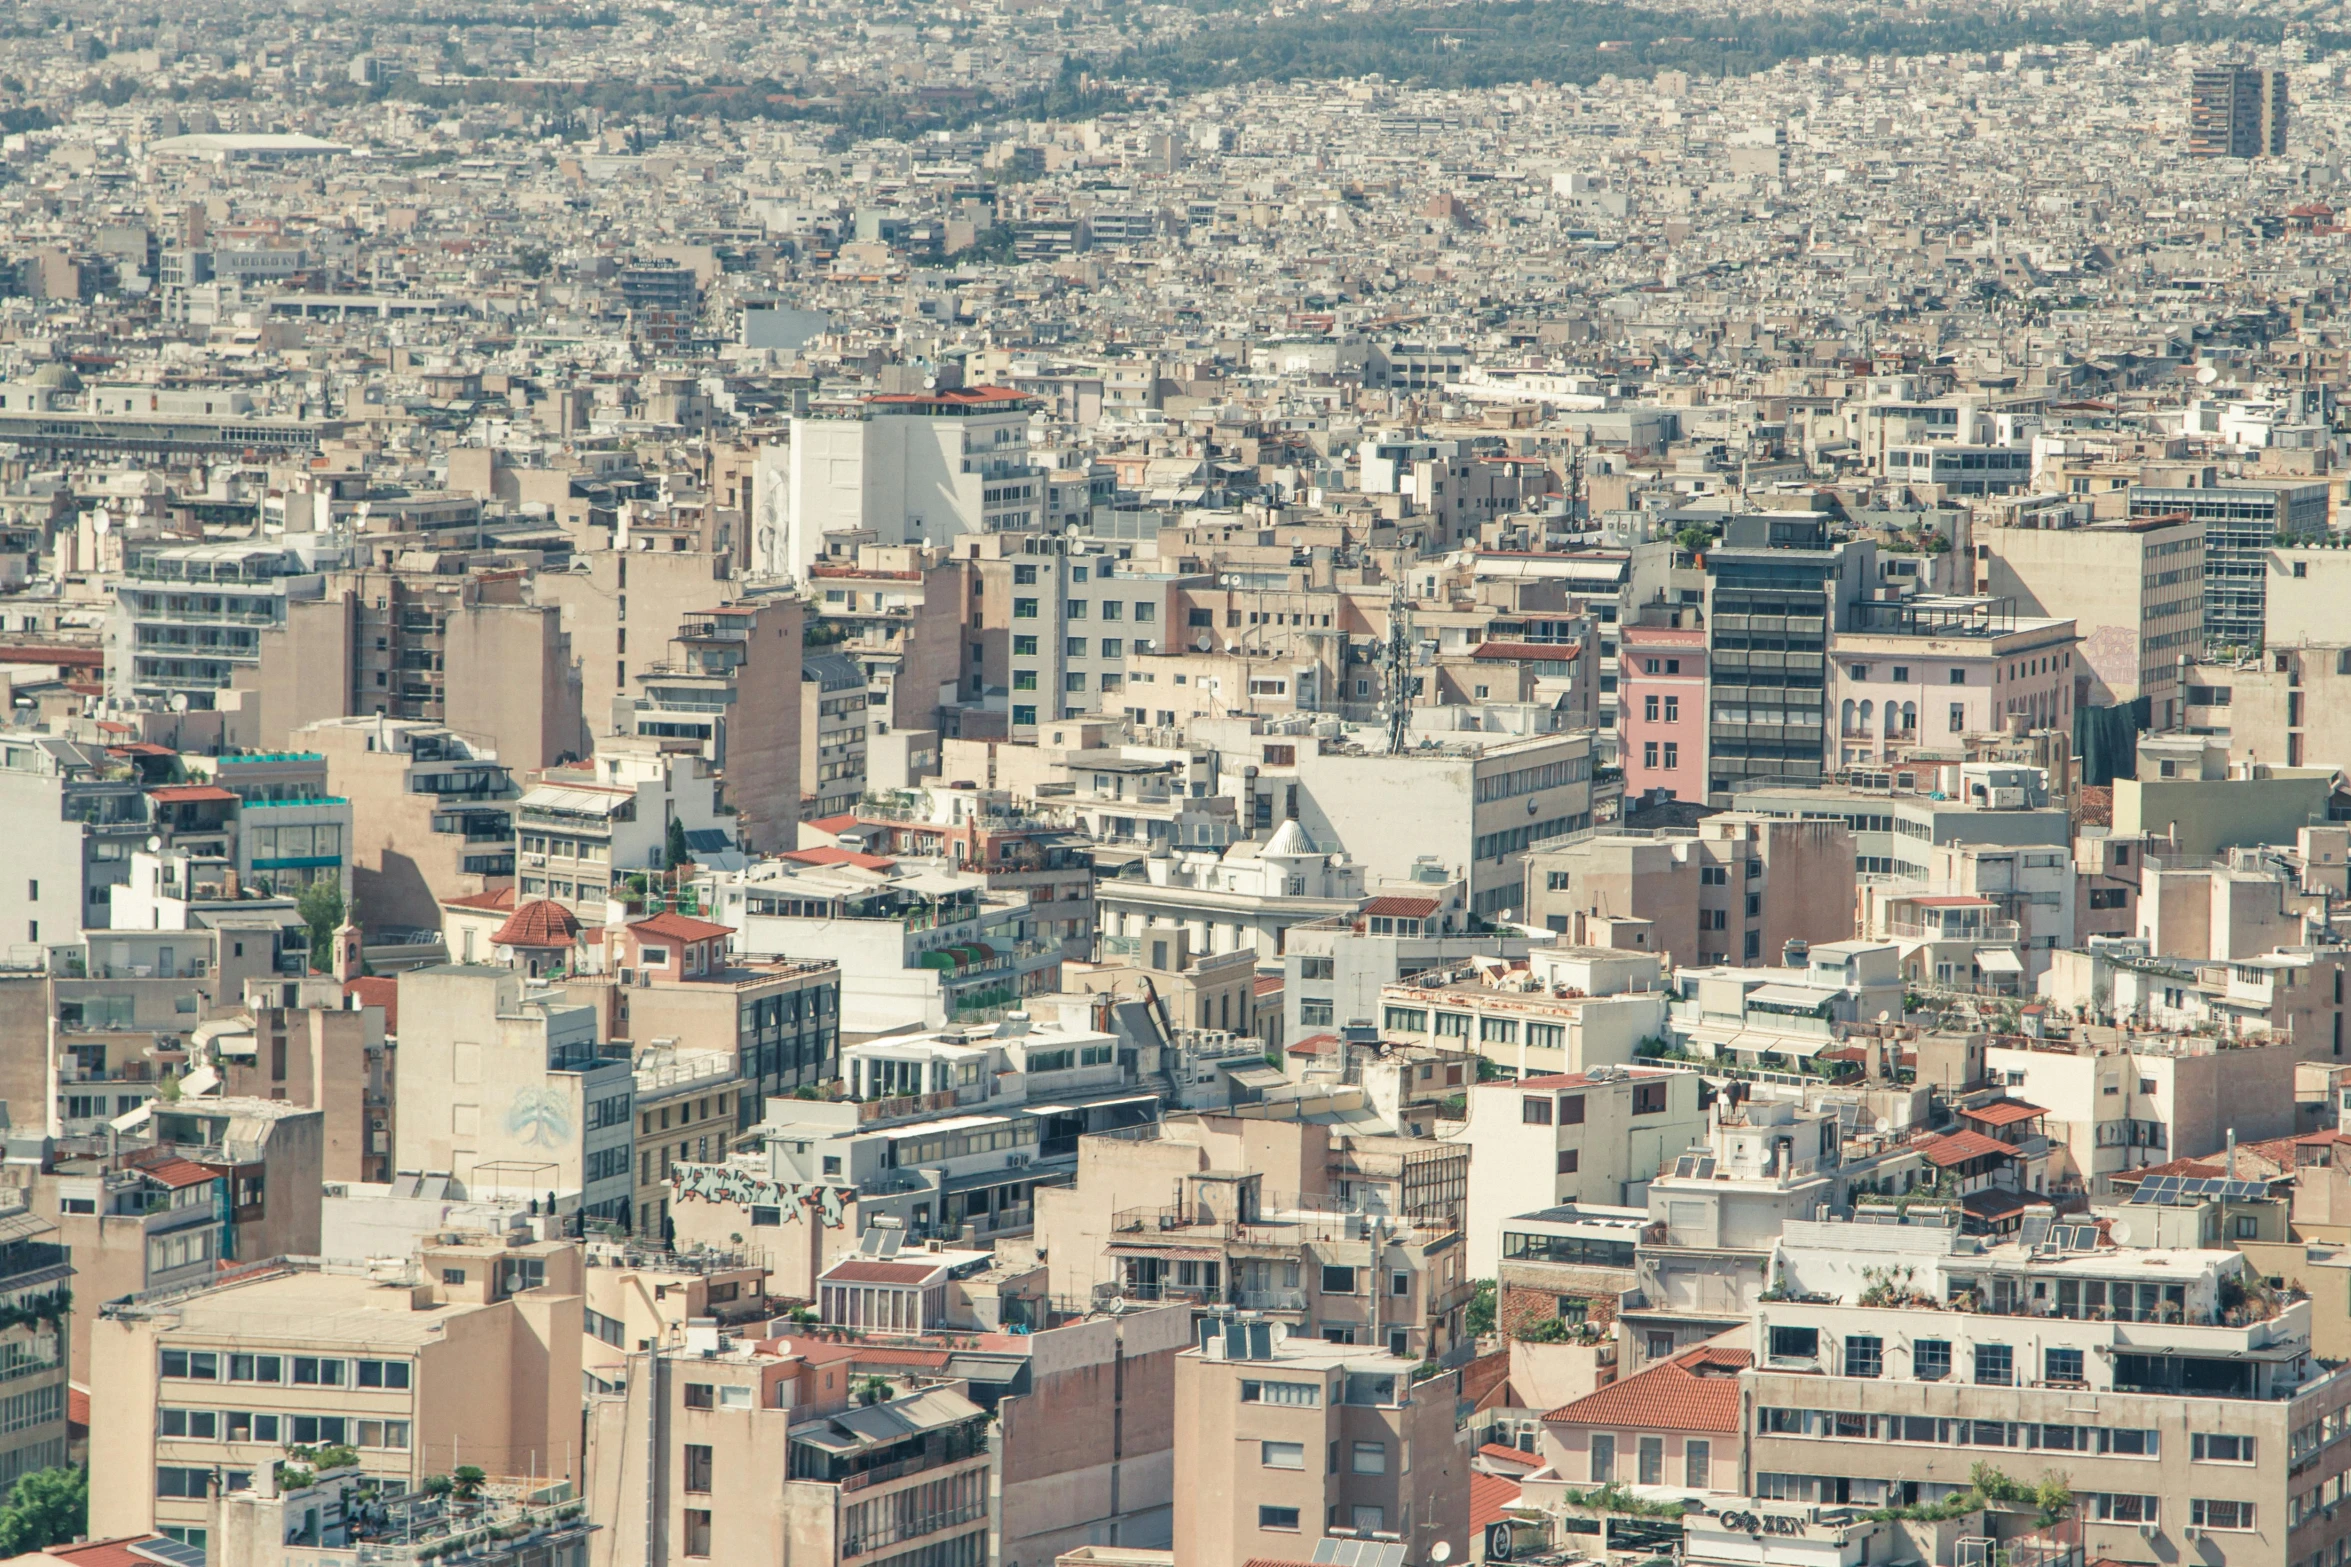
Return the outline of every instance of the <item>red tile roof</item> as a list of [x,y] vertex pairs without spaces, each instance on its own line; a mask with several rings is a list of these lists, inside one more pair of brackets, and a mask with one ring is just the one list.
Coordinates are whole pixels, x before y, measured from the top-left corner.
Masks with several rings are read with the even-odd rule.
[[494,911],[510,910],[515,906],[516,890],[510,886],[481,893],[440,899],[442,907]]
[[154,1567],[157,1558],[138,1554],[134,1547],[163,1542],[161,1536],[146,1534],[76,1544],[46,1547],[40,1554],[73,1563],[78,1567]]
[[398,1017],[398,979],[393,976],[362,976],[345,982],[346,995],[357,995],[363,1006],[381,1007],[385,1015],[385,1029],[388,1034],[397,1035]]
[[2004,1099],[1973,1108],[1963,1109],[1958,1112],[1961,1119],[1991,1126],[2006,1126],[2047,1114],[2044,1108],[2021,1101]]
[[1326,1047],[1338,1044],[1338,1035],[1325,1032],[1304,1037],[1287,1047],[1287,1055],[1310,1056],[1325,1053]]
[[832,816],[810,819],[803,824],[820,832],[835,834],[853,829],[860,824],[860,818],[851,812]]
[[183,784],[156,787],[147,791],[153,799],[160,803],[216,803],[237,801],[240,797],[223,787],[209,784]]
[[1703,1344],[1550,1412],[1543,1417],[1546,1422],[1595,1426],[1735,1433],[1741,1430],[1739,1381],[1735,1373],[1751,1364],[1750,1351]]
[[852,1259],[838,1263],[820,1275],[821,1281],[887,1284],[919,1284],[939,1268],[938,1262],[889,1262]]
[[1438,900],[1398,896],[1383,896],[1371,900],[1361,912],[1367,916],[1425,918],[1435,913],[1439,906]]
[[1913,1145],[1915,1150],[1930,1162],[1942,1168],[1949,1168],[1986,1156],[2014,1157],[2017,1151],[2011,1146],[1974,1131],[1962,1130],[1921,1141]]
[[1529,1470],[1541,1467],[1543,1460],[1536,1454],[1498,1443],[1489,1442],[1481,1445],[1478,1450],[1478,1456],[1491,1461],[1523,1466]]
[[1284,976],[1256,976],[1252,982],[1252,991],[1254,996],[1260,997],[1281,993],[1285,987]]
[[144,1167],[145,1173],[167,1186],[176,1189],[189,1187],[212,1181],[216,1178],[213,1172],[187,1159],[171,1157]]
[[493,945],[528,948],[552,948],[574,946],[580,928],[577,919],[560,904],[548,899],[535,899],[519,906],[492,937]]
[[708,940],[733,934],[733,928],[705,921],[674,912],[664,912],[630,924],[629,928],[632,932],[688,942]]
[[884,870],[894,865],[895,861],[886,857],[849,850],[838,846],[823,846],[783,852],[775,857],[783,860],[815,866],[846,864],[870,870]]
[[[1470,1528],[1474,1531],[1482,1531],[1493,1524],[1502,1521],[1504,1508],[1518,1501],[1522,1488],[1516,1481],[1497,1475],[1473,1472],[1469,1477]],[[1523,1458],[1531,1459],[1533,1455],[1519,1454]]]

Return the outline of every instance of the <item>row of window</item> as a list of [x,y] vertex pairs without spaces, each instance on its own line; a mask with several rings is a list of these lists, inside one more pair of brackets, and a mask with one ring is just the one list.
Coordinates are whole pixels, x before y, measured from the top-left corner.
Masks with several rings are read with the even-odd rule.
[[[1305,1446],[1302,1442],[1261,1441],[1261,1468],[1303,1471],[1305,1467]],[[1380,1475],[1387,1473],[1387,1446],[1379,1442],[1353,1442],[1347,1472],[1359,1475]],[[1329,1447],[1326,1474],[1340,1474],[1341,1443],[1331,1442]]]
[[282,1415],[278,1413],[165,1407],[158,1411],[157,1434],[165,1438],[266,1444],[347,1445],[372,1449],[405,1450],[410,1446],[410,1421],[400,1420],[355,1419],[339,1416],[311,1415]]
[[405,1360],[360,1359],[352,1362],[337,1357],[294,1356],[166,1349],[161,1352],[161,1375],[168,1379],[221,1381],[225,1362],[227,1381],[315,1386],[405,1389],[411,1386],[412,1362]]
[[[1765,1407],[1757,1410],[1757,1432],[1767,1435],[1947,1446],[1991,1447],[2113,1456],[2159,1457],[2160,1437],[2156,1429],[1950,1418]],[[2252,1439],[2199,1435],[2195,1439],[2197,1459],[2216,1462],[2250,1462]],[[2222,1456],[2234,1450],[2230,1444],[2241,1444],[2243,1459]]]

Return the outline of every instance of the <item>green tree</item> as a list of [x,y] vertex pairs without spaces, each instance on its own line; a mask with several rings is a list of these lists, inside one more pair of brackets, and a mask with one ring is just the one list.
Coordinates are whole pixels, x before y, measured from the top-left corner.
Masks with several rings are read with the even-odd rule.
[[12,1557],[76,1539],[87,1532],[88,1475],[86,1469],[59,1467],[32,1472],[22,1477],[10,1492],[5,1505],[0,1507],[0,1552]]
[[345,906],[338,883],[332,878],[323,878],[306,885],[297,899],[297,913],[309,930],[310,967],[315,971],[327,971],[332,965],[333,932],[344,922]]
[[1465,1311],[1465,1327],[1474,1336],[1492,1332],[1496,1323],[1496,1284],[1494,1280],[1474,1280],[1472,1297]]
[[664,852],[667,867],[674,870],[686,864],[691,856],[682,819],[674,816],[668,821]]

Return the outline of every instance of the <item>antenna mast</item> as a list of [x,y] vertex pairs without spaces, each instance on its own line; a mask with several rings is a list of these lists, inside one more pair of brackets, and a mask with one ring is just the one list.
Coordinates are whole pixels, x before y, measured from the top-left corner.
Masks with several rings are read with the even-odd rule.
[[1408,605],[1403,577],[1400,571],[1393,581],[1387,641],[1384,658],[1388,755],[1401,754],[1406,748],[1414,684]]

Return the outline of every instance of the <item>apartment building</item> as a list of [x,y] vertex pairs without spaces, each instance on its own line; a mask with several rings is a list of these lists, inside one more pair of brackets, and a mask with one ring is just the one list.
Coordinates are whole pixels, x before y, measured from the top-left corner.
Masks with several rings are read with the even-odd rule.
[[887,1397],[852,1392],[855,1351],[814,1341],[739,1342],[708,1320],[689,1322],[682,1346],[658,1347],[628,1362],[622,1389],[590,1396],[586,1425],[589,1513],[601,1526],[590,1551],[594,1567],[701,1560],[732,1564],[801,1560],[841,1561],[885,1552],[941,1567],[984,1567],[989,1560],[991,1443],[987,1410],[946,1386],[886,1384]]
[[739,1052],[706,1050],[682,1051],[671,1041],[638,1049],[633,1062],[637,1168],[632,1232],[651,1241],[667,1236],[673,1175],[681,1163],[724,1161],[747,1110]]
[[1708,705],[1707,638],[1701,607],[1658,603],[1644,605],[1619,628],[1615,703],[1626,798],[1645,798],[1660,790],[1664,798],[1703,800],[1707,778]]
[[1214,849],[1171,845],[1168,854],[1151,856],[1134,865],[1134,872],[1101,882],[1095,893],[1102,936],[1135,938],[1148,931],[1183,930],[1200,953],[1243,951],[1269,958],[1282,952],[1285,932],[1302,923],[1351,915],[1364,901],[1362,870],[1343,851],[1316,846],[1296,820],[1284,820],[1265,841],[1243,839]]
[[[524,575],[518,571],[391,570],[332,571],[320,597],[290,601],[285,619],[262,630],[255,669],[237,677],[254,688],[258,744],[282,751],[296,732],[321,719],[378,714],[445,726],[479,740],[525,774],[588,750],[580,671],[557,604],[525,602]],[[456,557],[427,555],[438,567]]]
[[510,885],[514,872],[513,800],[519,795],[508,766],[448,727],[374,716],[320,720],[299,732],[297,744],[325,756],[332,789],[351,804],[352,840],[349,850],[352,893],[365,924],[381,938],[397,932],[438,931],[441,901]]
[[1355,913],[1288,927],[1283,940],[1283,1039],[1295,1042],[1334,1028],[1377,1025],[1383,987],[1403,977],[1487,958],[1523,959],[1534,944],[1522,937],[1471,933],[1463,882],[1445,882],[1434,864],[1422,867],[1426,880],[1386,890],[1362,903]]
[[1465,1223],[1471,1276],[1493,1276],[1504,1218],[1527,1210],[1531,1198],[1543,1205],[1639,1206],[1651,1181],[1693,1142],[1704,1142],[1708,1124],[1699,1074],[1648,1067],[1597,1066],[1578,1072],[1475,1085],[1469,1091],[1467,1138],[1480,1150],[1469,1169]]
[[1856,878],[1926,878],[1931,847],[1956,843],[2013,847],[2066,846],[2071,838],[2066,810],[2050,803],[2047,774],[2039,768],[1973,763],[1941,763],[1916,775],[1916,791],[1887,793],[1836,788],[1748,790],[1738,796],[1739,809],[1756,814],[1804,819],[1842,819],[1851,833]]
[[2324,482],[2278,479],[2211,482],[2190,486],[2132,485],[2127,496],[2131,518],[2187,518],[2203,526],[2203,631],[2206,650],[2242,654],[2258,652],[2266,641],[2267,553],[2279,541],[2323,533],[2327,525],[2329,488]]
[[970,652],[965,665],[967,699],[1004,706],[1009,739],[1037,740],[1039,726],[1098,712],[1122,712],[1128,706],[1128,659],[1171,650],[1172,579],[1161,574],[1131,572],[1118,553],[1092,540],[1024,536],[969,541],[959,554],[970,572],[974,596],[965,633]]
[[24,733],[0,738],[0,811],[13,826],[18,861],[15,872],[0,881],[0,950],[25,966],[42,966],[45,944],[77,940],[83,928],[104,928],[111,920],[111,887],[127,879],[130,856],[152,833],[150,802],[137,779],[118,776],[102,750],[55,736]]
[[0,1465],[0,1485],[10,1485],[24,1474],[68,1463],[67,1409],[71,1332],[57,1309],[59,1296],[70,1288],[75,1269],[55,1225],[22,1206],[0,1210],[0,1304],[30,1316],[0,1349]]
[[589,1217],[627,1224],[634,1218],[633,1076],[629,1060],[600,1055],[595,1012],[504,968],[452,964],[407,971],[399,979],[400,1053],[393,1146],[395,1170],[444,1173],[468,1194],[571,1197]]
[[1480,959],[1426,971],[1382,988],[1378,1033],[1386,1039],[1476,1051],[1482,1068],[1522,1078],[1632,1062],[1641,1042],[1662,1033],[1667,1006],[1656,957],[1645,952],[1576,947],[1532,948],[1522,963]]
[[822,634],[842,633],[838,648],[861,667],[867,680],[868,710],[890,729],[937,729],[940,707],[961,699],[965,664],[962,628],[970,596],[968,565],[919,548],[865,546],[858,551],[854,563],[819,562],[809,567],[807,577],[816,594],[812,607]]
[[2041,1235],[1995,1245],[1972,1243],[1945,1226],[1790,1222],[1778,1265],[1789,1298],[1756,1311],[1744,1384],[1755,1419],[1749,1457],[1758,1499],[1886,1505],[1929,1502],[1963,1488],[1978,1462],[2032,1481],[2062,1470],[2072,1490],[2086,1554],[2141,1564],[2188,1552],[2209,1562],[2290,1562],[2328,1554],[2351,1526],[2328,1511],[2351,1461],[2341,1442],[2351,1381],[2310,1356],[2310,1304],[2269,1290],[2235,1251],[2153,1250],[2098,1243],[2096,1229],[2060,1222]]
[[391,1071],[383,1007],[347,1005],[341,982],[320,976],[246,981],[243,993],[244,1012],[210,1019],[195,1030],[195,1042],[206,1048],[223,1093],[307,1107],[321,1112],[320,1179],[341,1182],[385,1181],[392,1175]]
[[1719,544],[1705,552],[1709,690],[1707,794],[1727,793],[1741,783],[1819,780],[1829,751],[1827,637],[1847,626],[1850,610],[1874,575],[1875,545],[1867,541],[1831,542],[1823,516],[1775,513],[1731,518]]
[[316,550],[262,541],[227,541],[125,549],[124,580],[116,594],[105,632],[107,693],[127,706],[136,699],[183,700],[190,708],[209,709],[240,673],[257,670],[263,630],[286,623],[290,603],[321,598],[326,586]]
[[2200,655],[2204,639],[2205,524],[2190,515],[2158,513],[2076,526],[2034,526],[2039,517],[2021,515],[2013,526],[1996,526],[1979,535],[1976,550],[1980,590],[2030,616],[2048,616],[2060,608],[2076,625],[2073,706],[2108,707],[2148,698],[2150,725],[2161,730],[2181,721],[2185,700],[2178,673],[2180,658]]
[[1655,953],[1659,959],[1695,964],[1774,962],[1793,943],[1842,940],[1852,935],[1857,855],[1847,824],[1827,815],[1793,821],[1744,811],[1707,817],[1687,832],[1653,836],[1628,829],[1605,830],[1568,848],[1535,852],[1526,860],[1525,917],[1574,943]]
[[92,1488],[93,1533],[162,1532],[203,1547],[215,1474],[224,1490],[244,1489],[291,1447],[351,1447],[364,1474],[408,1491],[465,1463],[500,1477],[577,1478],[581,1321],[578,1250],[565,1242],[528,1242],[518,1236],[461,1240],[421,1248],[416,1262],[386,1266],[274,1258],[222,1280],[114,1299],[94,1325],[91,1373],[93,1470],[153,1481]]
[[1838,773],[1890,768],[1922,750],[1945,751],[1966,735],[2003,731],[2020,721],[2027,729],[2071,729],[2074,704],[2076,624],[2071,618],[2019,616],[2011,601],[1987,597],[1921,595],[1890,602],[1869,602],[1853,606],[1848,624],[1831,635],[1829,701],[1837,720],[1831,762]]
[[695,746],[721,779],[723,801],[734,817],[734,835],[758,853],[776,853],[794,848],[803,790],[802,609],[797,599],[774,593],[761,598],[684,612],[667,635],[666,646],[646,648],[656,656],[638,662],[630,679],[618,682],[611,711],[614,733],[665,742],[663,749]]
[[1239,1567],[1252,1560],[1305,1561],[1325,1539],[1393,1542],[1418,1561],[1441,1547],[1456,1555],[1468,1548],[1468,1458],[1453,1423],[1459,1376],[1370,1348],[1292,1336],[1279,1324],[1254,1316],[1219,1314],[1200,1319],[1198,1345],[1176,1356],[1174,1411],[1176,1429],[1174,1559],[1207,1567]]
[[799,578],[818,560],[836,558],[847,545],[951,544],[960,537],[1033,527],[1039,519],[1047,470],[1029,455],[1029,417],[1040,401],[1010,388],[982,386],[915,393],[876,393],[792,419],[791,463],[781,485],[769,489],[764,521],[777,532],[767,569]]
[[730,1095],[740,1129],[756,1121],[761,1097],[819,1088],[838,1078],[843,979],[841,964],[821,956],[795,960],[738,960],[728,951],[732,928],[673,912],[610,927],[602,958],[603,972],[569,977],[561,983],[566,997],[596,1009],[602,1037],[646,1050],[714,1054],[730,1060],[743,1091]]
[[[518,898],[553,900],[590,924],[602,923],[617,886],[625,896],[630,874],[666,869],[669,822],[682,823],[689,852],[734,849],[733,821],[719,812],[721,786],[702,756],[678,753],[661,741],[607,736],[591,759],[544,773],[514,801]],[[473,961],[473,954],[457,953],[461,961]]]

